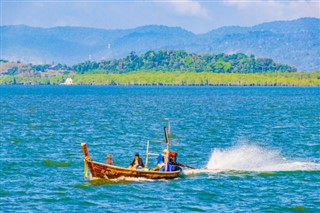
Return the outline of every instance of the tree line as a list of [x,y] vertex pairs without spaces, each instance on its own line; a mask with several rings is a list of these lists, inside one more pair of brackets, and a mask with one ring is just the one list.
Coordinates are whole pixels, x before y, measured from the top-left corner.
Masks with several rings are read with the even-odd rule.
[[128,73],[134,71],[158,71],[173,72],[177,71],[186,72],[202,72],[225,73],[259,73],[282,72],[297,72],[296,68],[292,66],[277,63],[271,59],[265,58],[257,58],[253,55],[248,56],[242,53],[228,55],[223,53],[219,54],[207,54],[201,55],[187,52],[182,50],[176,51],[161,50],[156,52],[151,50],[139,56],[135,52],[131,52],[126,58],[98,62],[92,61],[88,61],[74,65],[72,68],[76,73],[82,74],[94,71],[97,73]]
[[[219,54],[206,54],[202,55],[191,53],[181,50],[173,51],[165,50],[155,51],[151,50],[139,56],[135,52],[131,52],[127,57],[119,59],[115,59],[107,61],[103,60],[99,62],[93,61],[87,61],[70,66],[63,64],[46,64],[42,65],[24,64],[17,62],[16,65],[7,70],[8,71],[2,74],[12,75],[16,75],[20,73],[30,73],[34,76],[41,72],[45,72],[49,70],[61,71],[62,70],[68,72],[73,71],[79,74],[90,73],[96,74],[103,73],[116,73],[120,74],[139,71],[144,71],[185,72],[201,72],[224,73],[261,73],[284,72],[294,72],[298,71],[295,67],[283,64],[277,63],[271,59],[267,58],[257,58],[253,55],[248,56],[242,53],[228,55],[223,53]],[[8,61],[2,59],[0,62],[4,63]]]

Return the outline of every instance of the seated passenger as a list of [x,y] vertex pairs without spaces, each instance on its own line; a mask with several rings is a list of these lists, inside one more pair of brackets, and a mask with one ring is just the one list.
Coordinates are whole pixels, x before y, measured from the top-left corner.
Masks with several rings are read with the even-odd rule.
[[157,171],[161,169],[162,168],[164,168],[165,164],[168,160],[167,161],[168,157],[168,150],[166,149],[163,150],[163,155],[159,154],[157,158],[157,164],[155,168],[149,170],[153,171]]
[[109,154],[106,156],[106,160],[104,162],[105,164],[110,165],[114,165],[112,158],[112,156],[113,155]]
[[181,167],[185,167],[185,165],[177,162],[176,163],[177,157],[178,154],[175,152],[170,152],[169,155],[169,165],[172,165],[173,166],[173,170],[172,171],[182,170]]
[[144,168],[144,165],[142,159],[140,158],[138,152],[137,154],[136,152],[135,157],[129,166],[129,169],[140,169]]

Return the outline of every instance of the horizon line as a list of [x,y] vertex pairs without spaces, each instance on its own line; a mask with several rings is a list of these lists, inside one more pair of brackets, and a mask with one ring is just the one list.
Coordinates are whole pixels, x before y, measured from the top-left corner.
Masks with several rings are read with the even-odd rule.
[[140,25],[135,27],[129,28],[103,28],[86,26],[68,25],[47,26],[36,26],[24,24],[20,24],[2,25],[1,23],[0,27],[19,26],[24,26],[34,28],[48,29],[59,28],[65,28],[69,27],[74,28],[83,28],[100,30],[113,31],[120,31],[133,30],[138,28],[147,27],[157,26],[158,27],[179,28],[195,35],[199,35],[209,33],[209,32],[223,28],[232,27],[249,28],[259,26],[259,25],[271,23],[276,22],[286,22],[295,21],[303,19],[319,19],[320,21],[320,18],[316,17],[300,17],[300,18],[284,20],[277,20],[266,22],[262,22],[258,24],[254,25],[227,25],[215,28],[203,33],[196,33],[183,27],[179,26],[172,26],[161,24],[154,24]]

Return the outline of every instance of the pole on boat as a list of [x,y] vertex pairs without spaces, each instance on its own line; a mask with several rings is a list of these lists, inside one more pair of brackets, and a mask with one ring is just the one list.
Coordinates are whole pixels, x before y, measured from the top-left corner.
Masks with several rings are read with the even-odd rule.
[[85,158],[88,157],[89,157],[87,145],[86,143],[81,143],[82,150]]
[[165,138],[167,146],[168,146],[169,142],[169,140],[166,128],[165,126],[164,129]]
[[166,127],[164,127],[164,131],[166,143],[167,154],[168,155],[163,157],[165,157],[164,161],[165,159],[165,171],[167,171],[168,163],[168,159],[169,155],[168,157],[169,153],[169,140],[167,132]]
[[87,145],[86,143],[81,143],[82,150],[84,155],[84,179],[88,179],[88,165],[86,161],[86,159],[90,159],[88,152]]
[[195,169],[197,168],[184,164],[183,163],[183,167],[186,167],[191,169]]
[[149,150],[148,152],[149,148],[149,140],[147,140],[147,144],[146,153],[146,163],[145,167],[148,168],[148,158]]

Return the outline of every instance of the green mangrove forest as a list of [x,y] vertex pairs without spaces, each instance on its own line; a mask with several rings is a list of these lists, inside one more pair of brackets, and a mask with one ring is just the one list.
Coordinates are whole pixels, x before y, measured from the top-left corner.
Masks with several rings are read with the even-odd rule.
[[124,74],[112,74],[114,73],[106,74],[95,74],[89,73],[85,74],[63,75],[48,77],[26,77],[4,76],[0,76],[0,84],[32,84],[55,85],[64,83],[69,76],[75,85],[162,85],[175,86],[179,85],[194,86],[200,85],[217,86],[320,86],[320,72],[304,73],[300,72],[290,73],[256,73],[252,74],[222,73],[218,73],[204,72],[200,73],[192,72],[143,72],[132,72]]

